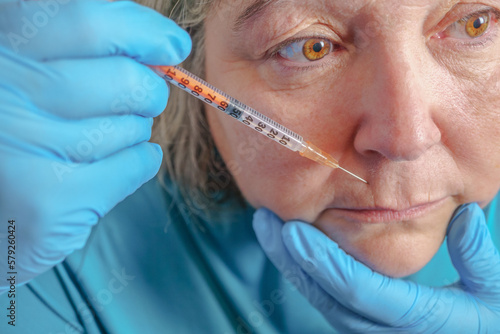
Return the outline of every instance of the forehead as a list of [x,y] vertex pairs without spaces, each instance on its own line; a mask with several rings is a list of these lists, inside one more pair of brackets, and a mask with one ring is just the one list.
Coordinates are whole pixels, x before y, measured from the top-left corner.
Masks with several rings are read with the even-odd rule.
[[265,14],[277,14],[286,10],[299,8],[304,11],[313,10],[321,10],[332,14],[340,18],[345,17],[345,18],[357,15],[364,11],[370,11],[385,14],[394,14],[396,10],[403,8],[407,10],[424,10],[440,8],[450,8],[460,0],[244,0],[220,0],[216,8],[217,11],[223,11],[227,21],[231,20],[234,24],[236,28],[240,28],[247,23]]

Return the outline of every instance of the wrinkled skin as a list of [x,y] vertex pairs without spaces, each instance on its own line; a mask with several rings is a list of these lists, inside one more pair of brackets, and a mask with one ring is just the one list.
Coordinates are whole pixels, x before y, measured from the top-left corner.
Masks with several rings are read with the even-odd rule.
[[[246,199],[255,207],[268,207],[285,220],[298,219],[315,224],[349,253],[379,272],[398,277],[416,272],[432,258],[443,240],[450,217],[459,204],[470,202],[486,205],[498,192],[500,185],[500,28],[495,10],[500,9],[500,1],[464,2],[433,0],[373,1],[295,0],[275,1],[235,27],[235,22],[252,0],[223,1],[214,7],[206,23],[206,72],[208,81],[231,95],[303,136],[339,160],[340,165],[367,180],[367,185],[342,172],[319,165],[269,140],[217,111],[207,108],[207,116],[216,144]],[[309,62],[286,59],[279,51],[286,47],[286,42],[320,36],[334,45],[333,51],[320,60]],[[473,39],[464,30],[453,29],[455,22],[476,12],[486,12],[490,19],[485,33]]]

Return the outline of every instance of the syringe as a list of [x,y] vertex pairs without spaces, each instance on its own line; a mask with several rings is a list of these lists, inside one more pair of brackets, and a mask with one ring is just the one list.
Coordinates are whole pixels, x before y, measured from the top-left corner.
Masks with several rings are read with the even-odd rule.
[[168,82],[173,84],[209,105],[223,112],[260,133],[289,149],[296,152],[298,151],[301,156],[308,158],[320,164],[333,168],[338,168],[366,183],[368,182],[338,165],[340,164],[330,155],[308,141],[304,141],[302,137],[266,116],[247,106],[204,81],[193,74],[182,68],[177,66],[150,66],[155,72]]

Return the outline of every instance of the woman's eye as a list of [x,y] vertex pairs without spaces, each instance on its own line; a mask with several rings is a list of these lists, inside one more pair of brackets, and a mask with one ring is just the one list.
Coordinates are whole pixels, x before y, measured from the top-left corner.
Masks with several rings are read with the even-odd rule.
[[476,38],[484,34],[488,29],[490,25],[492,12],[479,12],[463,18],[455,22],[446,29],[444,33],[446,37],[461,38],[459,39],[468,38]]
[[333,49],[333,46],[331,42],[325,39],[317,38],[310,38],[293,42],[287,45],[278,51],[278,54],[282,57],[288,60],[298,62],[307,62],[320,60],[330,53]]

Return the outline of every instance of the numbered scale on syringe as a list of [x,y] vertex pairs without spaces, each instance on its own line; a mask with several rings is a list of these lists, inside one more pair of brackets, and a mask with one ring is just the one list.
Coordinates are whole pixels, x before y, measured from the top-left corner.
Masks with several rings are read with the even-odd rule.
[[180,68],[171,69],[170,67],[164,67],[160,73],[167,81],[175,84],[180,88],[208,104],[222,111],[258,132],[265,135],[269,138],[294,151],[300,150],[303,146],[303,141],[302,137],[255,110],[228,96],[217,88],[213,87],[200,78],[196,78],[190,73]]

